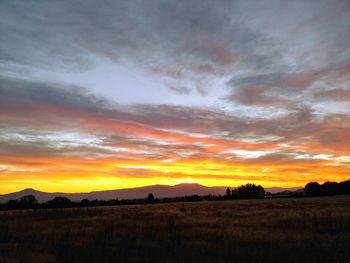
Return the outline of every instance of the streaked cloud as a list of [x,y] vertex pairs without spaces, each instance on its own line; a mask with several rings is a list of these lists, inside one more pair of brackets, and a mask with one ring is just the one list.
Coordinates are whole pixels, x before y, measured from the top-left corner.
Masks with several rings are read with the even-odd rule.
[[214,5],[211,1],[102,1],[65,1],[45,2],[13,0],[0,3],[1,35],[0,54],[0,193],[31,186],[35,188],[76,191],[104,189],[162,183],[170,184],[186,180],[211,185],[232,185],[252,181],[268,186],[300,186],[309,181],[343,180],[348,178],[350,167],[350,54],[349,41],[350,15],[347,1],[293,1],[286,3],[278,1],[220,1]]

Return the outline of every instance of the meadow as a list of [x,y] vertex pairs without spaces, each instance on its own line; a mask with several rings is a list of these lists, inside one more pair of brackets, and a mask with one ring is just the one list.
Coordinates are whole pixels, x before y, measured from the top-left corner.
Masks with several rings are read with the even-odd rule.
[[204,201],[199,202],[80,208],[7,211],[0,212],[0,263],[25,262],[271,262],[346,262],[350,257],[350,196],[335,196],[331,197],[251,200]]

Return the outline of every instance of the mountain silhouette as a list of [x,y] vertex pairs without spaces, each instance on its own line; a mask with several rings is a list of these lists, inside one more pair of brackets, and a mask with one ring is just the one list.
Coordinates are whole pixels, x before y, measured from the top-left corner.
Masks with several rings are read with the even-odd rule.
[[[155,197],[159,198],[168,197],[175,197],[195,195],[206,195],[210,194],[215,195],[224,195],[227,187],[219,186],[209,187],[198,184],[190,184],[185,183],[172,186],[164,185],[155,185],[133,188],[89,192],[83,193],[70,193],[56,192],[52,193],[39,191],[30,188],[17,192],[0,195],[0,202],[3,203],[9,200],[19,199],[26,195],[34,195],[39,202],[45,202],[52,199],[57,196],[66,197],[73,201],[80,201],[86,198],[90,200],[110,200],[118,198],[119,200],[126,199],[132,199],[145,198],[149,193],[153,193]],[[301,188],[274,188],[266,188],[265,190],[273,193],[285,190],[296,190]]]

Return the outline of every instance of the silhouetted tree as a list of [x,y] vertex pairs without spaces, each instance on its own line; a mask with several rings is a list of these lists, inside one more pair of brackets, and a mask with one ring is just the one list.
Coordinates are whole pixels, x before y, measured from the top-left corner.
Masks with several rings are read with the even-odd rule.
[[4,204],[3,205],[4,209],[17,209],[19,208],[19,204],[18,200],[9,200]]
[[333,182],[326,182],[321,185],[319,183],[315,182],[311,182],[305,185],[304,191],[307,196],[316,196],[335,195],[350,194],[350,180],[346,181],[344,181],[339,183]]
[[232,194],[231,191],[230,187],[229,189],[228,187],[226,190],[226,195],[227,199],[230,199]]
[[149,203],[154,203],[155,199],[154,195],[152,194],[154,193],[149,193],[146,199],[146,202]]
[[19,202],[21,207],[26,208],[31,208],[35,207],[38,202],[34,195],[27,195],[22,197],[21,197]]
[[34,195],[27,195],[20,198],[20,203],[25,204],[36,204],[38,202]]
[[334,195],[341,194],[340,188],[338,183],[334,182],[328,182],[330,181],[326,182],[322,185],[321,186],[321,194],[324,195]]
[[348,181],[341,182],[339,187],[340,189],[338,190],[342,193],[340,194],[350,194],[350,180],[346,180]]
[[238,197],[238,193],[237,189],[232,189],[231,194],[231,199],[237,199]]
[[82,200],[81,201],[81,205],[84,206],[89,206],[90,204],[90,200],[86,198]]
[[306,184],[304,190],[306,195],[309,196],[319,196],[321,193],[321,187],[319,183],[317,182],[311,182]]
[[55,199],[50,200],[47,202],[49,206],[57,208],[67,207],[71,206],[72,203],[71,200],[65,197],[61,197],[59,196],[57,197],[53,198]]
[[260,196],[265,195],[265,191],[263,187],[262,186],[249,183],[248,184],[242,185],[240,186],[236,189],[238,198],[256,198]]
[[183,201],[188,201],[193,202],[202,201],[202,198],[198,195],[193,195],[191,196],[185,196],[185,200]]

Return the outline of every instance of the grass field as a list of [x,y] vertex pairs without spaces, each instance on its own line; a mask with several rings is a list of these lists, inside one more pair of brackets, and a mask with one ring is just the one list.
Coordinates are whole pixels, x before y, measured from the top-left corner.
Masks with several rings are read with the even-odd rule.
[[335,197],[256,200],[240,200],[209,202],[125,206],[46,210],[29,210],[0,212],[0,262],[151,262],[349,262],[350,256],[350,196],[337,196]]

